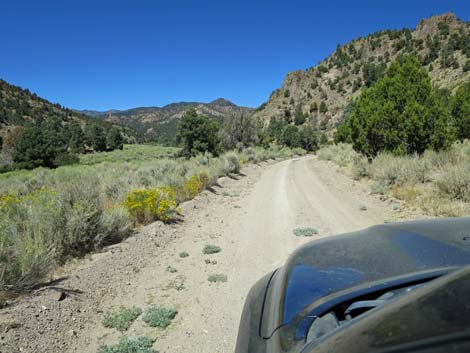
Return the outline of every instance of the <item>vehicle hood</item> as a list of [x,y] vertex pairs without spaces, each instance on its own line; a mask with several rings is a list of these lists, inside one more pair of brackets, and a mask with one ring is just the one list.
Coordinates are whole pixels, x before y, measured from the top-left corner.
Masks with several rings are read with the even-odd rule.
[[357,232],[315,240],[299,248],[274,275],[268,286],[265,296],[265,309],[262,313],[260,335],[265,339],[271,338],[279,330],[281,345],[285,344],[285,340],[302,339],[313,319],[312,313],[318,313],[318,309],[327,304],[336,297],[354,289],[365,288],[385,282],[391,282],[414,276],[418,280],[427,276],[436,277],[441,274],[470,264],[470,218],[428,220],[400,223],[392,223],[373,227]]

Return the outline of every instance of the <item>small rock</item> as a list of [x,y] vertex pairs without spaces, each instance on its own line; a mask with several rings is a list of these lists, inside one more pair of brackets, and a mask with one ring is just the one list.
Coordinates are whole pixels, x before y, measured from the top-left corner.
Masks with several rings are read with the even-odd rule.
[[77,332],[74,330],[70,330],[69,333],[70,336],[77,336]]
[[213,265],[217,264],[217,262],[218,261],[214,260],[212,262]]
[[364,205],[361,205],[359,208],[360,211],[366,211],[367,209],[368,208]]
[[205,259],[205,263],[208,264],[212,263],[211,262],[211,260],[209,259]]

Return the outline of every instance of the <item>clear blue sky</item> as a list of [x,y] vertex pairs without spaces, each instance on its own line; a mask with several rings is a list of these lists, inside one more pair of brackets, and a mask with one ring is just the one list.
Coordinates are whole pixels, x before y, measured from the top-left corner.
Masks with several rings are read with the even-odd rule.
[[112,108],[121,109],[139,106],[158,106],[177,101],[209,101],[219,97],[225,97],[240,105],[257,106],[266,100],[274,89],[279,87],[287,72],[312,66],[329,54],[337,45],[381,29],[409,27],[413,28],[422,17],[452,11],[463,20],[470,21],[470,2],[462,0],[390,0],[324,1],[302,0],[279,1],[273,0],[194,1],[186,0],[4,0],[0,8],[0,77],[11,83],[27,88],[41,96],[70,108],[103,110]]

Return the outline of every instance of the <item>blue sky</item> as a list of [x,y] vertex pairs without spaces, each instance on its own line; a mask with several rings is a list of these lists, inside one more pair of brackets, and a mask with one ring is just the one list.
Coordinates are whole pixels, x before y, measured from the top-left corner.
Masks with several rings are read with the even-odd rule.
[[199,1],[183,0],[28,0],[4,0],[0,12],[0,77],[11,83],[27,88],[45,98],[71,108],[104,110],[113,108],[120,109],[142,106],[159,106],[178,101],[209,101],[219,97],[225,97],[240,105],[257,106],[266,100],[274,89],[279,87],[287,72],[315,65],[334,50],[336,45],[381,29],[409,27],[413,28],[421,18],[452,11],[463,20],[470,21],[470,2],[450,0],[388,0],[329,1],[297,0],[284,1],[268,0]]

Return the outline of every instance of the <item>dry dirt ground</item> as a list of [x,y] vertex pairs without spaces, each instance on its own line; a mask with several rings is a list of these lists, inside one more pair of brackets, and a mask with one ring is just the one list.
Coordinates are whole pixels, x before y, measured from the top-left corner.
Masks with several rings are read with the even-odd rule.
[[[369,194],[367,185],[354,181],[338,172],[337,168],[312,156],[245,167],[243,175],[221,179],[212,192],[206,191],[193,200],[183,205],[184,222],[168,226],[158,222],[137,230],[135,235],[124,242],[63,268],[61,274],[65,278],[0,310],[0,353],[32,352],[39,353],[73,352],[95,353],[102,344],[115,344],[122,334],[102,326],[104,313],[120,308],[134,306],[144,309],[153,304],[178,308],[178,315],[166,330],[150,328],[138,318],[126,333],[128,337],[145,336],[156,339],[154,347],[162,353],[216,352],[233,353],[241,312],[246,294],[255,281],[267,272],[281,265],[293,250],[312,239],[355,230],[386,221],[422,217],[417,213],[411,213],[394,200],[382,200]],[[293,229],[300,227],[315,227],[319,234],[311,238],[294,236]],[[205,256],[202,251],[205,244],[221,246],[222,252]],[[226,283],[210,283],[207,275],[220,273],[227,276]],[[65,299],[59,301],[55,288],[69,290]],[[190,256],[183,258],[178,257],[181,251],[187,251]],[[175,274],[167,271],[168,265],[177,268]]]

